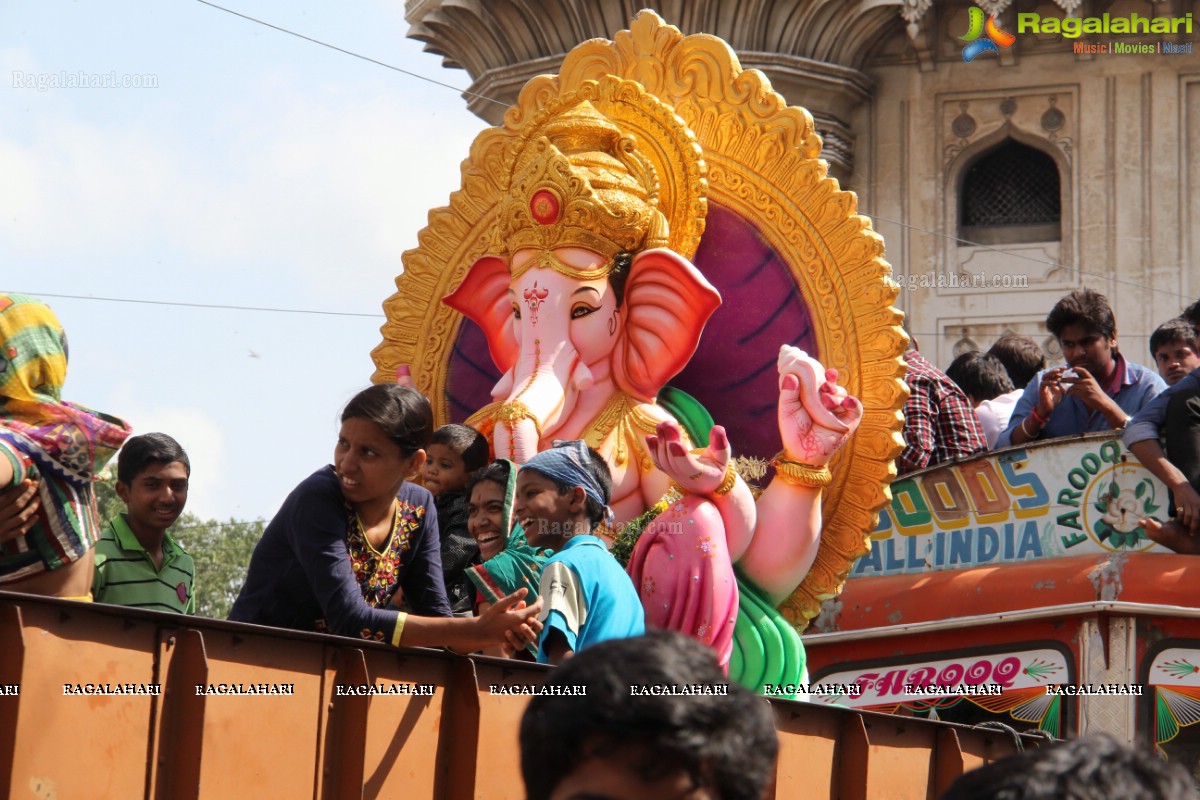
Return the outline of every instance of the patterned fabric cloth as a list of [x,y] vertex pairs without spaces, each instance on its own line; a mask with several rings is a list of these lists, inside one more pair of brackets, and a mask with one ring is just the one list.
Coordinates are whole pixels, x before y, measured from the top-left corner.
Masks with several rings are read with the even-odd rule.
[[377,550],[366,537],[360,520],[352,508],[346,507],[348,532],[347,545],[352,569],[365,601],[374,608],[381,609],[386,608],[398,588],[401,569],[412,543],[412,531],[418,527],[417,509],[405,504],[402,510],[399,505],[394,513],[390,534],[382,550]]
[[739,585],[733,566],[720,513],[713,502],[701,495],[683,495],[649,523],[639,537],[629,560],[628,572],[639,594],[648,626],[674,630],[693,637],[712,649],[722,670],[729,671],[739,607]]
[[550,448],[538,453],[522,465],[522,469],[531,469],[569,486],[581,486],[589,497],[598,505],[603,508],[607,507],[606,492],[593,472],[588,445],[581,440],[558,441]]
[[0,451],[16,465],[13,486],[28,478],[38,479],[41,504],[35,524],[26,535],[0,545],[0,581],[10,581],[66,566],[84,557],[102,534],[91,486],[94,475],[104,466],[131,432],[125,422],[61,400],[61,389],[66,376],[67,352],[66,335],[52,311],[34,297],[0,293]]
[[897,473],[901,475],[956,458],[964,458],[988,450],[984,433],[969,401],[957,385],[916,351],[911,349],[903,356],[909,368],[906,378],[911,394],[904,407],[904,434],[906,447],[896,460]]
[[[505,487],[504,518],[503,527],[510,531],[504,549],[482,564],[468,568],[465,573],[485,602],[492,604],[523,587],[527,589],[526,601],[531,603],[538,593],[543,565],[554,552],[548,549],[536,549],[527,543],[521,526],[513,522],[513,505],[518,470],[512,462],[504,460],[509,469],[507,483]],[[531,655],[536,655],[537,647],[533,642],[526,646]]]

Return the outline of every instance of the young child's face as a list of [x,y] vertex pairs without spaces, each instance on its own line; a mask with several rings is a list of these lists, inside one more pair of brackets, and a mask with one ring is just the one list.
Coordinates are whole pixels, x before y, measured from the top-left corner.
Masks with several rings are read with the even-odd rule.
[[1184,342],[1174,342],[1159,347],[1155,352],[1155,362],[1160,375],[1169,386],[1175,384],[1193,370],[1200,366],[1200,357],[1194,347]]
[[560,494],[554,482],[543,474],[529,469],[522,469],[518,474],[514,504],[514,515],[523,526],[527,543],[536,548],[547,548],[558,551],[572,535],[579,532],[587,533],[589,528],[584,513],[585,494],[582,487],[575,487],[565,494]]
[[189,484],[188,468],[182,463],[177,461],[164,464],[151,464],[136,475],[129,484],[117,482],[117,493],[127,506],[129,518],[135,529],[146,531],[165,531],[180,517],[186,503]]
[[505,547],[508,531],[503,529],[504,523],[504,489],[492,480],[481,480],[475,484],[468,501],[468,531],[474,538],[480,550],[482,560],[486,561],[501,552]]
[[462,456],[447,445],[441,444],[433,444],[429,447],[428,456],[424,470],[424,485],[435,497],[443,494],[462,490],[466,485],[469,477]]

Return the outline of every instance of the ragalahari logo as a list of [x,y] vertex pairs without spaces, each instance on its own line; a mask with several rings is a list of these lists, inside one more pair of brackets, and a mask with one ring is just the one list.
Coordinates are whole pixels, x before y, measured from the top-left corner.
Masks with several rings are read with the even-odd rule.
[[[1000,28],[996,21],[994,14],[986,17],[982,9],[972,6],[969,10],[969,29],[966,35],[959,38],[969,43],[963,48],[963,55],[964,61],[969,62],[983,53],[988,52],[999,54],[999,48],[1007,48],[1012,45],[1016,37]],[[985,33],[987,38],[980,39]]]

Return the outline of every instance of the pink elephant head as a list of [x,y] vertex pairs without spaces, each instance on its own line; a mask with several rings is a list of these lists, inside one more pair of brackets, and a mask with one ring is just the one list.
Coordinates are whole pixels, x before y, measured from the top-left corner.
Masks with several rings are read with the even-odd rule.
[[503,375],[492,394],[502,404],[519,404],[523,417],[505,420],[514,434],[514,452],[507,452],[502,436],[497,436],[497,453],[522,461],[536,453],[540,438],[551,435],[588,393],[607,397],[620,390],[640,402],[653,402],[660,388],[684,367],[695,351],[706,322],[720,304],[720,295],[689,261],[663,248],[646,250],[631,258],[619,258],[617,268],[598,278],[589,278],[603,261],[602,255],[578,247],[554,250],[557,265],[521,269],[537,253],[522,249],[512,257],[513,269],[502,258],[486,255],[474,264],[458,288],[443,301],[480,325],[486,335],[490,354]]
[[497,251],[479,259],[445,302],[479,324],[487,336],[491,356],[504,375],[491,394],[500,404],[495,412],[497,453],[520,462],[535,454],[541,441],[560,429],[576,413],[597,413],[603,400],[622,391],[638,402],[652,402],[662,386],[685,366],[695,350],[704,325],[720,303],[720,296],[690,262],[665,247],[670,241],[669,225],[658,204],[659,181],[652,162],[638,151],[636,141],[585,100],[564,109],[530,132],[514,155],[506,192],[497,208]]

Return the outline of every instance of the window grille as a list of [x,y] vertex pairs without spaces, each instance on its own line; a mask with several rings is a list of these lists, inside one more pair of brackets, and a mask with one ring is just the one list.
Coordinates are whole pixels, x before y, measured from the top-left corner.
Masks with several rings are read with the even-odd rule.
[[981,157],[969,167],[962,183],[960,214],[960,235],[967,239],[974,235],[979,241],[984,229],[1009,228],[1023,241],[1060,239],[1061,200],[1060,177],[1057,166],[1052,157],[1036,148],[1008,139]]

